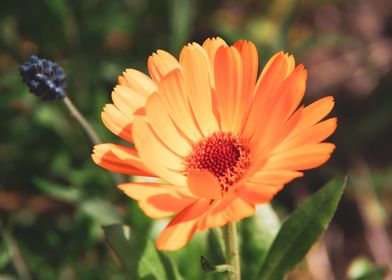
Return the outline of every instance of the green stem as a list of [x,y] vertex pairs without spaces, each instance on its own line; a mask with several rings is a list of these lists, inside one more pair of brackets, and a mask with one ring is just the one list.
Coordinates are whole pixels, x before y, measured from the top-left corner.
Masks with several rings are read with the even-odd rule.
[[[83,116],[79,111],[77,108],[70,99],[69,99],[67,95],[63,100],[66,106],[69,110],[72,116],[79,122],[83,129],[84,129],[91,140],[95,145],[102,143],[102,141],[91,125],[89,123]],[[120,184],[123,182],[122,177],[118,174],[110,172],[110,174],[116,185]]]
[[237,233],[236,224],[235,222],[231,222],[229,223],[223,227],[223,236],[225,245],[226,261],[226,262],[232,266],[234,270],[232,273],[228,273],[228,280],[240,280],[241,278],[240,267],[240,260],[238,244],[238,240]]
[[90,124],[88,122],[79,111],[70,99],[67,96],[63,99],[65,104],[69,110],[72,116],[74,116],[86,132],[91,140],[95,145],[101,143],[102,141]]

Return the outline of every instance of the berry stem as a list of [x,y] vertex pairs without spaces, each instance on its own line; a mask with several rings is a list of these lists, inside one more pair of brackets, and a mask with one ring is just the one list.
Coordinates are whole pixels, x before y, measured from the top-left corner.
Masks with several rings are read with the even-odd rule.
[[233,267],[234,271],[230,273],[229,271],[228,275],[228,280],[240,280],[241,278],[240,267],[240,260],[238,244],[238,240],[236,224],[235,222],[231,222],[229,223],[223,227],[223,236],[225,245],[226,261],[229,264]]
[[[91,140],[95,145],[102,143],[102,141],[91,125],[89,123],[83,116],[76,107],[73,103],[68,97],[69,96],[65,96],[63,100],[66,106],[69,110],[72,116],[75,117],[82,127],[86,132]],[[114,181],[117,186],[123,182],[122,177],[118,174],[110,172],[110,174]]]
[[74,116],[86,132],[91,140],[95,145],[100,143],[102,142],[100,138],[92,127],[79,111],[70,99],[67,96],[63,99],[65,104],[69,110],[72,116]]

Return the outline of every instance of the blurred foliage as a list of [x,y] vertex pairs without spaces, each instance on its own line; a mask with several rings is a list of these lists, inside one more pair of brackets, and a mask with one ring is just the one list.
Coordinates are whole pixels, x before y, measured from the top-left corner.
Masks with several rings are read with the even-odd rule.
[[[43,102],[28,93],[18,74],[18,66],[32,54],[59,62],[68,76],[68,95],[107,142],[121,142],[101,124],[100,112],[104,104],[110,102],[110,93],[120,73],[129,66],[146,72],[147,56],[157,49],[170,50],[177,55],[182,45],[193,40],[200,43],[209,36],[221,36],[230,43],[243,38],[255,42],[260,52],[260,66],[277,50],[283,49],[295,54],[297,61],[304,62],[309,70],[309,86],[305,104],[324,95],[335,95],[336,108],[333,114],[339,116],[339,128],[332,140],[338,147],[327,166],[307,172],[307,176],[292,183],[275,199],[275,207],[283,217],[302,199],[333,176],[349,172],[359,179],[353,181],[325,238],[330,260],[330,269],[337,279],[348,277],[347,269],[356,256],[363,255],[370,259],[367,272],[378,274],[378,267],[386,262],[374,249],[377,244],[385,245],[391,239],[392,157],[392,114],[391,76],[392,54],[392,4],[382,0],[350,0],[316,1],[309,0],[245,1],[224,0],[214,1],[177,0],[161,1],[128,0],[114,1],[92,0],[41,0],[37,1],[3,0],[0,5],[0,279],[126,279],[126,275],[115,259],[104,239],[101,227],[115,222],[130,224],[134,230],[154,237],[162,227],[162,222],[154,223],[144,216],[136,204],[118,191],[107,172],[93,164],[90,158],[92,144],[61,102]],[[200,256],[205,256],[210,241],[205,234],[198,234],[185,249],[170,253],[185,279],[215,278],[200,271]],[[381,208],[383,217],[370,224],[367,204]],[[315,279],[314,268],[300,266],[300,278],[294,272],[289,279],[304,279],[306,274]],[[251,248],[243,242],[242,252],[245,259],[253,251],[266,252],[266,248]],[[241,233],[250,236],[249,228],[255,221],[249,218],[241,226]],[[375,232],[384,234],[384,240],[371,238]],[[244,275],[258,269],[249,266]],[[351,279],[364,279],[356,273]],[[362,183],[366,188],[357,187]]]

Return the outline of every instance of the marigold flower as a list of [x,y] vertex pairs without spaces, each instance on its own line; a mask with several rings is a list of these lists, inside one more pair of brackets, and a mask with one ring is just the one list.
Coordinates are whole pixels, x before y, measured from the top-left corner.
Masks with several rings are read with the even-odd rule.
[[120,78],[112,93],[113,104],[107,104],[102,111],[102,119],[107,128],[124,140],[134,143],[134,147],[111,144],[96,145],[92,157],[98,165],[115,172],[161,178],[166,183],[150,182],[123,183],[118,187],[127,195],[136,200],[143,211],[152,218],[164,218],[175,215],[157,239],[157,247],[162,250],[175,250],[185,245],[195,232],[222,226],[229,222],[240,220],[254,214],[256,204],[269,202],[276,193],[288,182],[303,175],[301,171],[319,166],[328,160],[334,148],[334,144],[322,142],[332,134],[336,127],[336,117],[321,121],[333,108],[333,97],[325,97],[305,107],[299,105],[305,93],[307,73],[302,64],[295,67],[294,57],[280,51],[271,58],[258,76],[258,54],[254,45],[247,41],[239,41],[229,47],[220,37],[205,40],[202,46],[196,43],[189,44],[182,49],[179,60],[163,50],[159,50],[148,58],[148,67],[151,78],[134,69],[127,69]]
[[66,76],[62,68],[58,64],[53,62],[49,60],[39,58],[33,54],[24,64],[20,66],[20,75],[22,76],[23,82],[25,82],[28,87],[30,92],[41,98],[45,100],[56,100],[65,98],[66,94],[65,92],[66,84]]

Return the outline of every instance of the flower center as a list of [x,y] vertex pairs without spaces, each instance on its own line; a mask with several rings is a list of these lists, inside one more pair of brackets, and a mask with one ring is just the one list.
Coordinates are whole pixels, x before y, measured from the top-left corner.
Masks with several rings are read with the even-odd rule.
[[230,133],[220,132],[216,132],[192,145],[194,150],[185,158],[185,174],[188,174],[193,171],[208,170],[217,177],[223,191],[228,191],[229,187],[240,180],[240,179],[247,170],[250,164],[250,157],[249,146],[247,142]]

